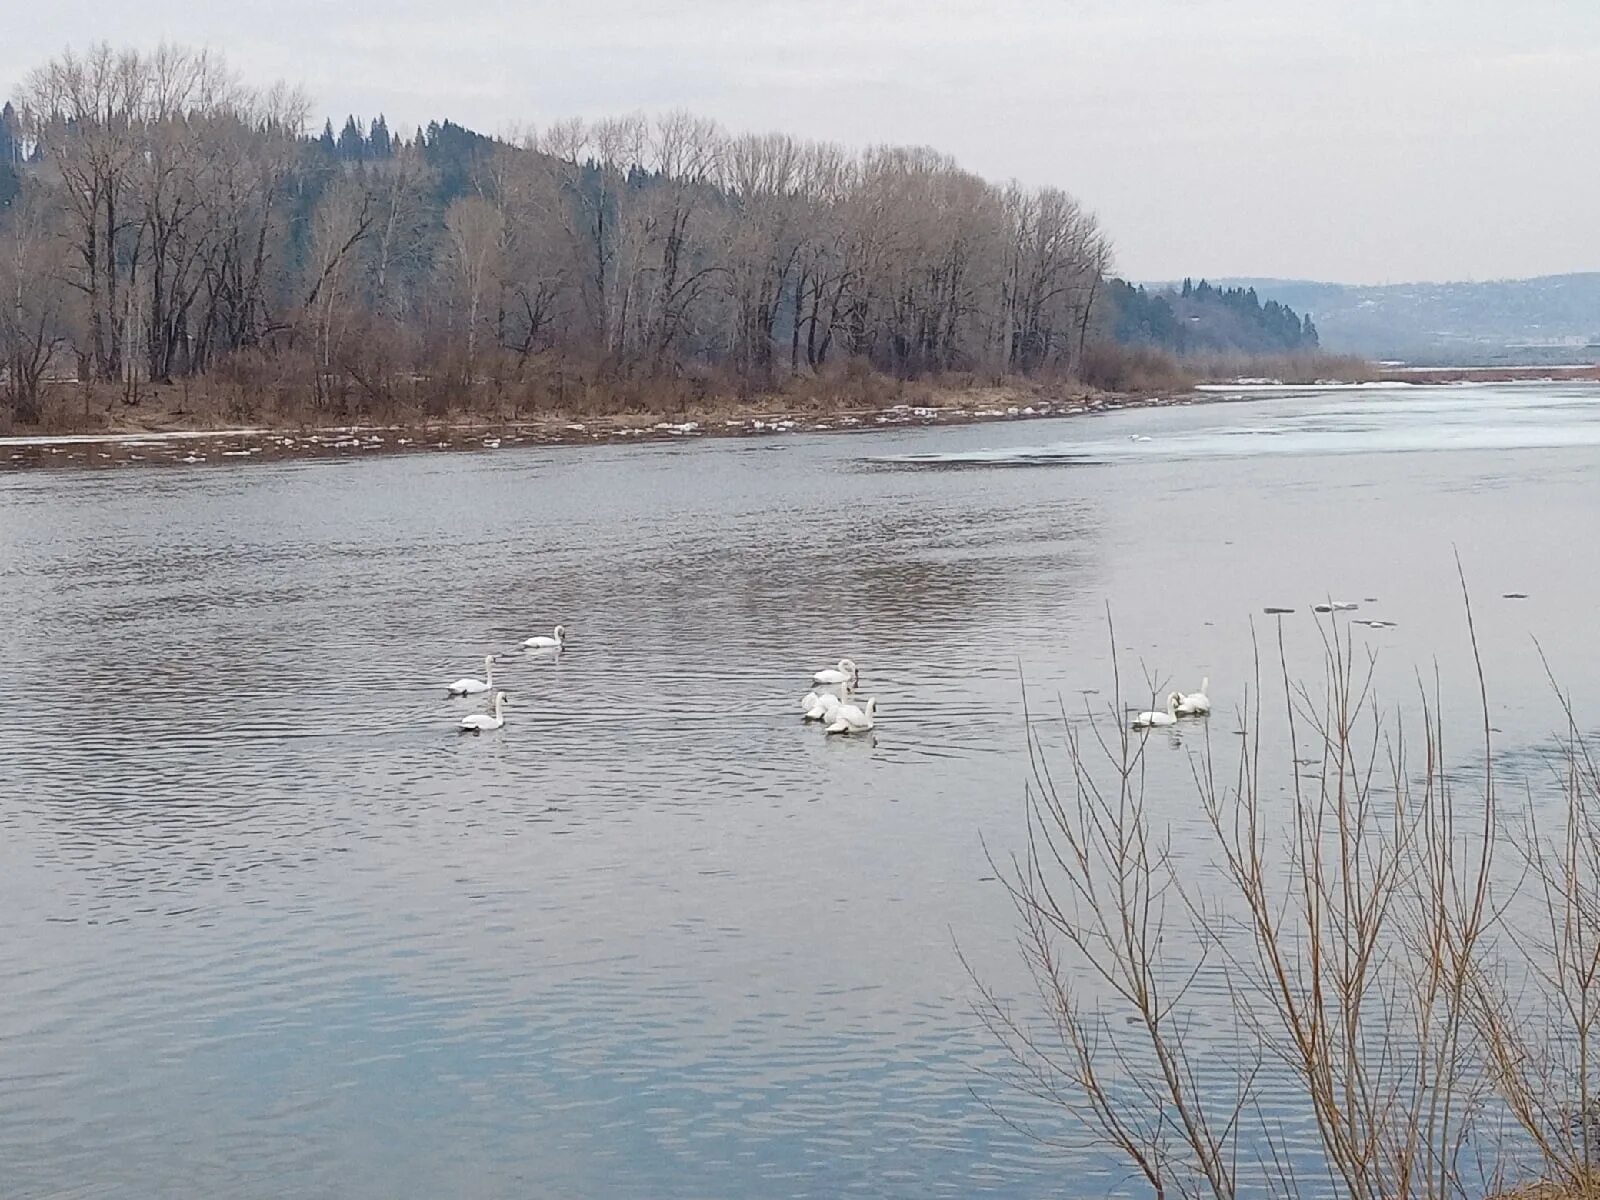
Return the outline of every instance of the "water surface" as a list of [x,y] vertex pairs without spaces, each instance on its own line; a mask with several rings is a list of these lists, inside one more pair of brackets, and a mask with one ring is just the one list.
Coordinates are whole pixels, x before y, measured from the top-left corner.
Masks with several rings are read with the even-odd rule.
[[[1600,389],[1573,384],[1324,391],[1058,421],[627,447],[507,448],[482,454],[0,475],[0,684],[12,702],[0,729],[0,1157],[9,1195],[1093,1196],[1123,1185],[1126,1173],[1092,1152],[1040,1146],[991,1114],[1042,1115],[990,1079],[1002,1058],[974,1019],[956,945],[1002,990],[1021,991],[1010,910],[984,852],[1018,845],[1024,802],[1023,678],[1043,740],[1060,746],[1044,710],[1107,704],[1113,646],[1130,686],[1212,683],[1212,739],[1226,751],[1258,636],[1274,642],[1280,605],[1289,655],[1314,668],[1321,646],[1308,606],[1335,597],[1394,627],[1340,626],[1379,655],[1379,692],[1400,703],[1435,669],[1466,752],[1473,693],[1455,553],[1471,586],[1502,755],[1535,763],[1558,720],[1532,644],[1536,637],[1583,713],[1596,709]],[[796,719],[808,672],[847,653],[859,660],[882,721],[873,738],[829,739]],[[445,700],[442,687],[494,650],[514,705],[500,734],[457,738],[453,723],[476,702]],[[1187,760],[1204,736],[1194,728],[1153,757],[1151,795],[1178,834],[1199,827]],[[571,633],[559,661],[515,649],[559,620]]]

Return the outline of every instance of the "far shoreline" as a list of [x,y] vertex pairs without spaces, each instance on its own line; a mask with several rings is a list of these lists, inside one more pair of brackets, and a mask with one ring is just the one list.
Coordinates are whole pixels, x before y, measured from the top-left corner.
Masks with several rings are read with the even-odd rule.
[[1288,383],[1267,379],[1221,381],[1167,393],[1129,393],[996,387],[940,391],[926,404],[821,411],[784,407],[751,410],[736,406],[682,413],[627,413],[603,416],[553,414],[516,418],[221,428],[186,428],[169,423],[185,414],[138,412],[148,420],[90,432],[15,433],[0,437],[0,470],[58,466],[217,465],[246,461],[313,461],[399,453],[491,451],[508,445],[566,447],[670,442],[703,438],[749,438],[801,433],[859,433],[885,429],[938,427],[1089,416],[1143,409],[1240,402],[1334,387],[1434,386],[1477,383],[1600,382],[1600,366],[1574,365],[1562,367],[1470,367],[1384,368],[1373,380]]
[[734,409],[681,413],[627,413],[597,417],[560,414],[498,420],[484,418],[417,422],[372,422],[322,426],[210,428],[124,427],[97,431],[0,435],[0,470],[55,466],[194,465],[236,462],[321,460],[435,451],[482,452],[509,446],[576,447],[660,443],[708,438],[746,438],[808,433],[860,433],[886,429],[948,426],[1084,416],[1136,409],[1220,402],[1223,398],[1190,391],[1167,394],[1133,394],[1073,391],[1051,396],[1001,388],[978,388],[938,395],[936,403],[822,411],[788,408]]

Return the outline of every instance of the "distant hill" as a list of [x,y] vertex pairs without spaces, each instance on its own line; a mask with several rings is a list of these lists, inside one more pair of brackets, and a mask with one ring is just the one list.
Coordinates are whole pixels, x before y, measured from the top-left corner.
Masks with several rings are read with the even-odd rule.
[[1248,354],[1277,354],[1317,350],[1319,333],[1309,317],[1302,318],[1294,309],[1273,299],[1261,300],[1255,288],[1247,286],[1218,287],[1203,279],[1197,284],[1187,278],[1178,286],[1151,289],[1114,278],[1108,281],[1107,296],[1114,314],[1111,332],[1118,343],[1159,348],[1181,356],[1214,352],[1240,352]]
[[1257,294],[1313,316],[1323,350],[1359,354],[1373,359],[1456,365],[1551,363],[1600,359],[1600,272],[1474,283],[1423,283],[1371,286],[1268,279],[1231,279],[1219,282],[1232,287],[1254,288]]

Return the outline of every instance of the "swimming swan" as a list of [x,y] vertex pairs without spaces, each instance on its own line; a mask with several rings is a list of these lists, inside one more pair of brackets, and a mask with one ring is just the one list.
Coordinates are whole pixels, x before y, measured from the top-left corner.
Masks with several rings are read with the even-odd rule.
[[841,704],[835,711],[832,722],[825,731],[830,734],[844,734],[868,731],[874,728],[876,699],[872,698],[867,701],[864,709],[853,704]]
[[533,636],[523,641],[522,646],[532,649],[558,649],[563,647],[565,631],[561,624],[554,627],[553,636],[543,635]]
[[447,685],[448,694],[455,696],[483,693],[489,691],[492,686],[492,667],[495,660],[493,655],[487,655],[485,659],[485,680],[480,680],[469,677],[460,679]]
[[859,673],[856,664],[851,660],[846,658],[840,660],[835,668],[829,668],[817,671],[812,677],[813,683],[824,684],[856,683]]
[[832,721],[837,711],[844,702],[839,697],[829,693],[821,693],[816,699],[803,713],[803,721]]
[[1197,692],[1187,694],[1175,693],[1178,701],[1175,711],[1178,716],[1208,716],[1212,706],[1207,693],[1209,682],[1208,677],[1203,679],[1201,687]]
[[1168,695],[1166,711],[1146,711],[1138,713],[1133,720],[1133,728],[1144,728],[1170,726],[1177,723],[1178,698],[1176,692]]
[[847,683],[840,685],[840,693],[822,692],[811,692],[802,698],[803,712],[803,719],[809,721],[831,721],[835,719],[837,712],[841,706],[847,703],[853,693],[853,689]]
[[462,731],[478,734],[484,731],[492,731],[500,729],[503,725],[502,707],[508,700],[503,690],[495,695],[492,715],[487,713],[475,713],[462,718],[460,724]]

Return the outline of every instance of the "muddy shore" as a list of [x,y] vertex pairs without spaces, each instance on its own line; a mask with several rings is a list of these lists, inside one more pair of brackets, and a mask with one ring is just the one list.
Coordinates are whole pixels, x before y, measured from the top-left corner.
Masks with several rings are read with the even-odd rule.
[[[0,469],[61,466],[194,465],[364,456],[369,454],[483,450],[520,445],[569,446],[665,441],[705,437],[765,437],[792,433],[859,432],[883,428],[953,425],[1080,416],[1134,409],[1259,399],[1264,393],[1311,387],[1250,379],[1162,395],[1052,391],[1002,387],[940,392],[927,403],[858,410],[719,409],[670,415],[639,413],[601,416],[547,415],[506,421],[471,418],[434,422],[338,425],[292,428],[184,428],[183,413],[133,409],[121,414],[116,427],[90,433],[20,433],[0,437]],[[1600,380],[1600,365],[1557,368],[1439,368],[1386,370],[1364,386],[1491,383],[1545,380]]]
[[795,412],[779,411],[671,417],[654,414],[628,414],[595,418],[549,417],[511,421],[458,421],[405,425],[351,425],[289,430],[258,428],[216,429],[126,428],[88,434],[47,434],[0,437],[0,469],[55,466],[200,465],[366,456],[371,454],[493,450],[518,445],[568,446],[668,441],[704,437],[763,437],[795,433],[860,432],[883,428],[952,425],[1087,415],[1136,408],[1174,406],[1223,400],[1226,396],[1186,393],[1170,396],[1095,394],[1050,398],[995,389],[942,399],[938,405],[899,405],[871,411]]

